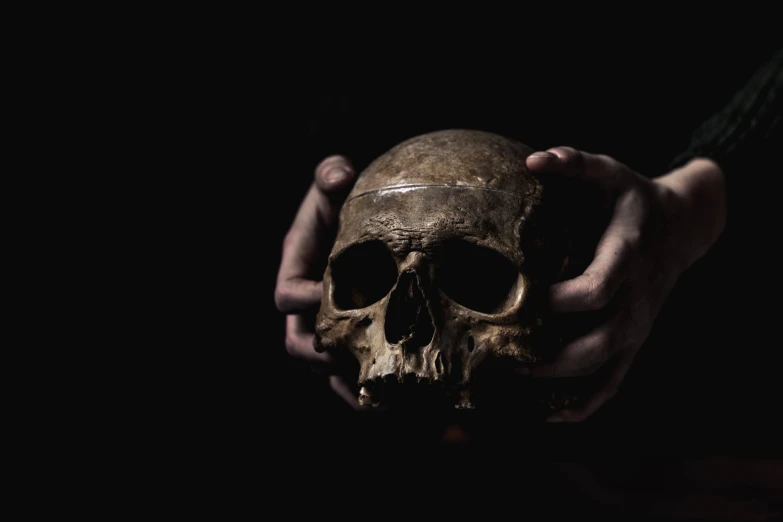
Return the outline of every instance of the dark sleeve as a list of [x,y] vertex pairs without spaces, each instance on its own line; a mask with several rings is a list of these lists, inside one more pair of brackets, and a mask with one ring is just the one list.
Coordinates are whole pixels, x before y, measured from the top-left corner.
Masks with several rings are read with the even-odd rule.
[[779,49],[763,66],[757,70],[746,84],[737,92],[726,106],[702,123],[692,135],[689,146],[671,162],[670,169],[679,167],[696,157],[707,157],[719,164],[724,172],[729,190],[736,188],[736,179],[743,177],[747,171],[768,170],[773,164],[773,155],[783,144],[781,137],[781,115],[783,111],[783,49]]

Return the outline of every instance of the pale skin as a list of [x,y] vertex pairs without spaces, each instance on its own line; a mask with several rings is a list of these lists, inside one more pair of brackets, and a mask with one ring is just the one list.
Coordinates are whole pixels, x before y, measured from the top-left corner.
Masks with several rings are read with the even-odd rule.
[[[532,154],[527,160],[527,167],[535,174],[580,178],[595,186],[602,195],[600,203],[612,206],[612,216],[600,240],[592,261],[580,276],[550,286],[549,305],[556,313],[575,313],[600,310],[612,303],[616,313],[581,337],[566,344],[555,360],[532,368],[529,373],[535,378],[553,378],[593,374],[609,363],[613,367],[605,386],[577,409],[563,410],[548,418],[550,422],[577,422],[588,418],[616,394],[640,347],[649,335],[659,311],[681,274],[708,251],[722,232],[726,219],[726,199],[724,175],[717,163],[705,158],[697,158],[680,168],[654,179],[645,178],[611,157],[579,151],[569,147],[557,147]],[[335,367],[332,353],[317,353],[313,347],[313,326],[300,314],[319,308],[322,288],[321,281],[312,279],[312,273],[323,273],[323,266],[316,266],[329,252],[340,208],[357,175],[348,158],[332,155],[316,167],[315,180],[304,199],[285,239],[275,294],[277,308],[286,315],[286,347],[290,355],[309,362],[316,370],[332,373]],[[330,375],[330,383],[333,390],[355,408],[361,408],[351,387],[340,375]]]

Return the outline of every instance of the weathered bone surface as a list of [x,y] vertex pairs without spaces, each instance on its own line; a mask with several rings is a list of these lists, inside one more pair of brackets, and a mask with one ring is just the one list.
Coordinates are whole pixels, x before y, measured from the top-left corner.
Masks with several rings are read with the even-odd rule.
[[567,262],[567,240],[544,184],[526,170],[525,159],[533,150],[520,143],[485,131],[447,130],[419,136],[403,142],[375,160],[360,176],[342,208],[338,233],[324,277],[323,297],[316,324],[316,349],[329,351],[348,350],[359,363],[358,383],[361,404],[387,403],[407,395],[442,397],[458,407],[474,407],[476,377],[482,367],[510,368],[534,363],[554,348],[538,304],[540,290],[555,279]]

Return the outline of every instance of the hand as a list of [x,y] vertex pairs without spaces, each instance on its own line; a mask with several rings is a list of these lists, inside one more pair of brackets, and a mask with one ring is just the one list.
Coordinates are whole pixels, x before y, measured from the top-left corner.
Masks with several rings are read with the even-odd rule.
[[305,197],[285,238],[275,292],[276,307],[286,315],[286,349],[290,355],[308,362],[315,371],[329,373],[330,385],[334,391],[353,407],[360,408],[354,392],[345,380],[335,373],[337,369],[332,354],[319,353],[314,350],[314,315],[320,305],[322,293],[322,277],[336,232],[339,210],[355,180],[355,171],[349,160],[341,156],[331,156],[322,161],[316,168],[314,181]]
[[596,206],[608,200],[611,207],[609,223],[599,241],[592,261],[580,276],[553,285],[548,295],[553,312],[568,313],[604,310],[609,318],[581,337],[566,344],[554,361],[531,368],[531,375],[546,378],[591,375],[606,366],[609,376],[607,383],[580,407],[559,412],[547,419],[551,421],[581,421],[590,416],[616,393],[640,347],[649,334],[659,310],[682,272],[709,249],[722,231],[725,221],[725,190],[722,171],[713,161],[698,158],[684,167],[654,180],[647,179],[611,157],[586,153],[564,146],[531,155],[526,164],[533,174],[556,175],[580,178],[596,188],[601,195],[596,201]]

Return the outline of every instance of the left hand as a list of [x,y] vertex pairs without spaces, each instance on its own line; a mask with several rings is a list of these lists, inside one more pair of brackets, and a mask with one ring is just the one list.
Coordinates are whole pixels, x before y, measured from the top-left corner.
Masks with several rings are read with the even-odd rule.
[[597,188],[602,198],[607,198],[612,208],[609,222],[597,246],[593,260],[580,276],[552,285],[549,297],[552,311],[576,313],[606,309],[610,313],[608,319],[581,337],[566,344],[554,360],[531,368],[532,376],[549,378],[590,375],[611,362],[610,375],[604,387],[577,408],[563,410],[550,417],[549,421],[581,421],[590,416],[617,392],[637,352],[649,334],[663,303],[683,271],[706,252],[719,236],[725,224],[725,186],[722,172],[716,163],[700,157],[683,167],[656,179],[645,178],[611,157],[583,152],[567,147],[558,147],[531,155],[526,164],[533,174],[557,175],[580,178]]
[[339,211],[356,178],[355,170],[348,158],[341,156],[331,156],[321,161],[315,170],[315,179],[300,206],[294,221],[285,237],[274,297],[277,308],[287,315],[285,344],[289,355],[310,364],[314,371],[329,374],[329,382],[331,389],[354,409],[362,409],[356,398],[356,392],[340,373],[339,363],[329,353],[317,353],[314,348],[314,315],[320,305],[322,294],[322,283],[321,278],[337,227]]

